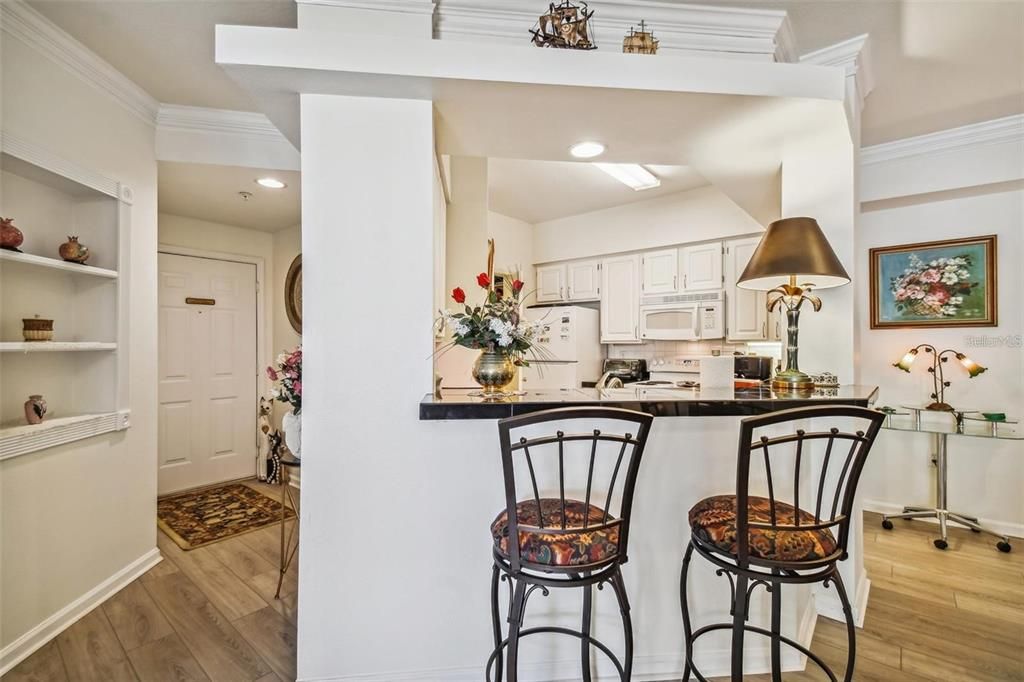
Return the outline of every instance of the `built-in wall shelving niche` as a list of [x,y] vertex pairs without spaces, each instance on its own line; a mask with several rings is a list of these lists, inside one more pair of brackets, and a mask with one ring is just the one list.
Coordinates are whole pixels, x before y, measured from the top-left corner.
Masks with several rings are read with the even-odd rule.
[[[129,408],[127,372],[127,288],[121,273],[128,272],[129,254],[130,191],[120,183],[67,160],[41,145],[2,132],[0,217],[11,218],[25,236],[19,252],[0,249],[0,460],[127,428]],[[53,341],[23,341],[22,319],[36,317],[54,320]],[[70,234],[91,249],[88,264],[64,262],[57,251]],[[27,425],[23,405],[30,395],[43,395],[49,410],[42,424]]]

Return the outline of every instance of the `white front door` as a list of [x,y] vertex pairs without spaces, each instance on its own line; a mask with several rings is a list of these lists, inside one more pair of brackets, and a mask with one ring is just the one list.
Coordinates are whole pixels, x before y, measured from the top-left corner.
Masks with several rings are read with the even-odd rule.
[[249,264],[160,253],[159,258],[159,337],[158,490],[160,494],[254,475],[257,455],[256,429],[258,400],[257,370],[256,266]]

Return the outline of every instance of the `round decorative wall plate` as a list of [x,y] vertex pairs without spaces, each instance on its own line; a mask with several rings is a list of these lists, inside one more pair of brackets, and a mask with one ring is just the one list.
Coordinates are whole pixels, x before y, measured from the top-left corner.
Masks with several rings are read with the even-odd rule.
[[297,334],[302,334],[302,257],[299,253],[291,264],[285,279],[285,308],[290,324]]

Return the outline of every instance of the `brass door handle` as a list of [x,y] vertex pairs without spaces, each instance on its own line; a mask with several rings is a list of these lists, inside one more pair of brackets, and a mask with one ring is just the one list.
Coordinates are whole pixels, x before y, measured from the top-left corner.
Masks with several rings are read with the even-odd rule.
[[215,299],[210,298],[206,298],[186,297],[185,302],[190,305],[205,305],[212,306],[216,303]]

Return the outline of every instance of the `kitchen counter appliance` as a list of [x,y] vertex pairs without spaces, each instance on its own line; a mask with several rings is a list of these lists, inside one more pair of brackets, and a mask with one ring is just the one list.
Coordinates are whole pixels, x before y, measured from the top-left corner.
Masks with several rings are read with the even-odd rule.
[[646,360],[642,359],[615,359],[609,358],[604,361],[602,375],[596,386],[598,388],[609,388],[645,380],[650,376]]
[[724,308],[724,295],[722,291],[706,292],[645,298],[640,308],[640,335],[642,340],[686,340],[719,339],[725,337]]

